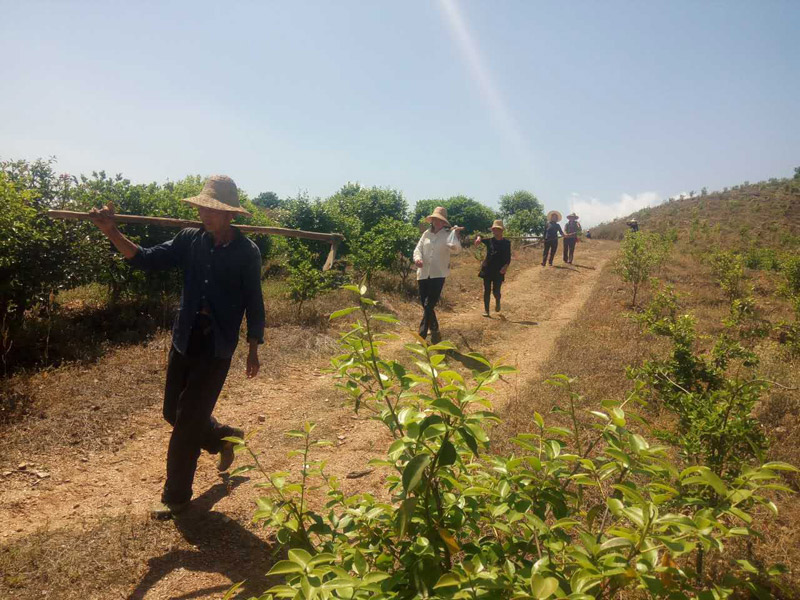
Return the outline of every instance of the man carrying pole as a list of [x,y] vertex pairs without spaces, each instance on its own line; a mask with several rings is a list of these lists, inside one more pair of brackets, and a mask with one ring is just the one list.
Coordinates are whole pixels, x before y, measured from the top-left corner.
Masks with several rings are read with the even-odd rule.
[[183,287],[179,309],[174,326],[166,378],[163,412],[165,418],[173,427],[167,454],[167,477],[160,501],[150,513],[155,518],[168,518],[186,509],[192,496],[192,484],[201,450],[219,455],[218,470],[225,471],[233,464],[233,444],[222,439],[229,436],[242,437],[242,430],[218,423],[211,415],[227,376],[232,356],[237,345],[243,316],[247,314],[247,339],[249,349],[246,366],[247,378],[256,377],[260,367],[257,348],[263,341],[265,316],[261,285],[261,257],[258,247],[230,224],[236,213],[249,214],[240,205],[236,185],[230,177],[217,175],[207,180],[200,194],[183,201],[197,207],[203,227],[182,229],[173,239],[149,248],[142,248],[125,237],[116,226],[113,203],[90,212],[91,219],[133,267],[149,270],[180,268],[183,272]]

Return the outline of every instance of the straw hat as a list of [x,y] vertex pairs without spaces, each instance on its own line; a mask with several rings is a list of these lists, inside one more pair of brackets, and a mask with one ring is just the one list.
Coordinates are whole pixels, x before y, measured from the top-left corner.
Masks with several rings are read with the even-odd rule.
[[547,220],[551,222],[552,215],[556,215],[557,217],[557,221],[561,221],[562,220],[562,216],[560,212],[556,210],[553,210],[547,213]]
[[230,177],[223,175],[213,175],[206,180],[202,190],[199,195],[192,197],[183,199],[183,201],[194,206],[207,208],[215,210],[245,214],[250,216],[250,213],[241,207],[237,188],[235,183]]
[[435,208],[432,213],[432,214],[428,216],[425,220],[430,223],[433,218],[441,219],[440,220],[444,221],[447,226],[450,226],[450,222],[448,221],[446,208],[440,206]]
[[570,219],[577,219],[579,218],[578,215],[573,212],[573,213],[570,214],[565,218]]
[[495,228],[499,229],[504,230],[504,226],[502,220],[497,219],[499,220],[494,220],[494,221],[490,229],[494,230]]

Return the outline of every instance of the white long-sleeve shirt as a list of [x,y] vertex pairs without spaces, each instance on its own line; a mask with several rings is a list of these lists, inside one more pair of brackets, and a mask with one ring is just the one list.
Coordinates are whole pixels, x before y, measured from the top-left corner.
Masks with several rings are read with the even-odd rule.
[[461,250],[461,244],[454,230],[448,231],[443,228],[436,234],[431,229],[427,229],[421,236],[413,254],[414,261],[422,260],[422,267],[417,268],[417,279],[448,277],[449,271],[450,254],[458,254]]

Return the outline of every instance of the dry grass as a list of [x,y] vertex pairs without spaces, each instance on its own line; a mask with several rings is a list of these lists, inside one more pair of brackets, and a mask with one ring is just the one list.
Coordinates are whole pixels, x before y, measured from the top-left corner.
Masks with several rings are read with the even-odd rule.
[[248,525],[248,515],[223,514],[213,510],[213,504],[244,480],[216,485],[198,497],[189,513],[174,522],[155,522],[142,515],[128,515],[105,519],[99,523],[73,529],[45,530],[0,547],[0,597],[27,600],[54,598],[69,600],[124,598],[140,600],[158,586],[158,597],[175,597],[169,592],[171,576],[186,574],[208,582],[205,592],[221,597],[232,581],[248,580],[240,597],[250,597],[277,583],[265,577],[275,553],[271,540],[255,527]]

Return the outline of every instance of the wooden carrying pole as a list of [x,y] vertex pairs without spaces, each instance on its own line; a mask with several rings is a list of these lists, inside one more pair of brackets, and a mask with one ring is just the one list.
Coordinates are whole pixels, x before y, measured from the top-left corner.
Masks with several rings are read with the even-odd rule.
[[[332,267],[339,244],[344,238],[343,234],[333,233],[310,232],[286,228],[250,225],[243,225],[233,224],[232,226],[245,233],[269,235],[275,235],[322,241],[330,244],[331,248],[323,268],[325,272]],[[153,225],[164,227],[202,227],[202,223],[198,221],[159,217],[119,214],[115,214],[114,219],[117,223],[128,224]],[[84,221],[91,220],[90,213],[61,210],[48,210],[47,215],[51,218],[65,220],[75,220]]]

